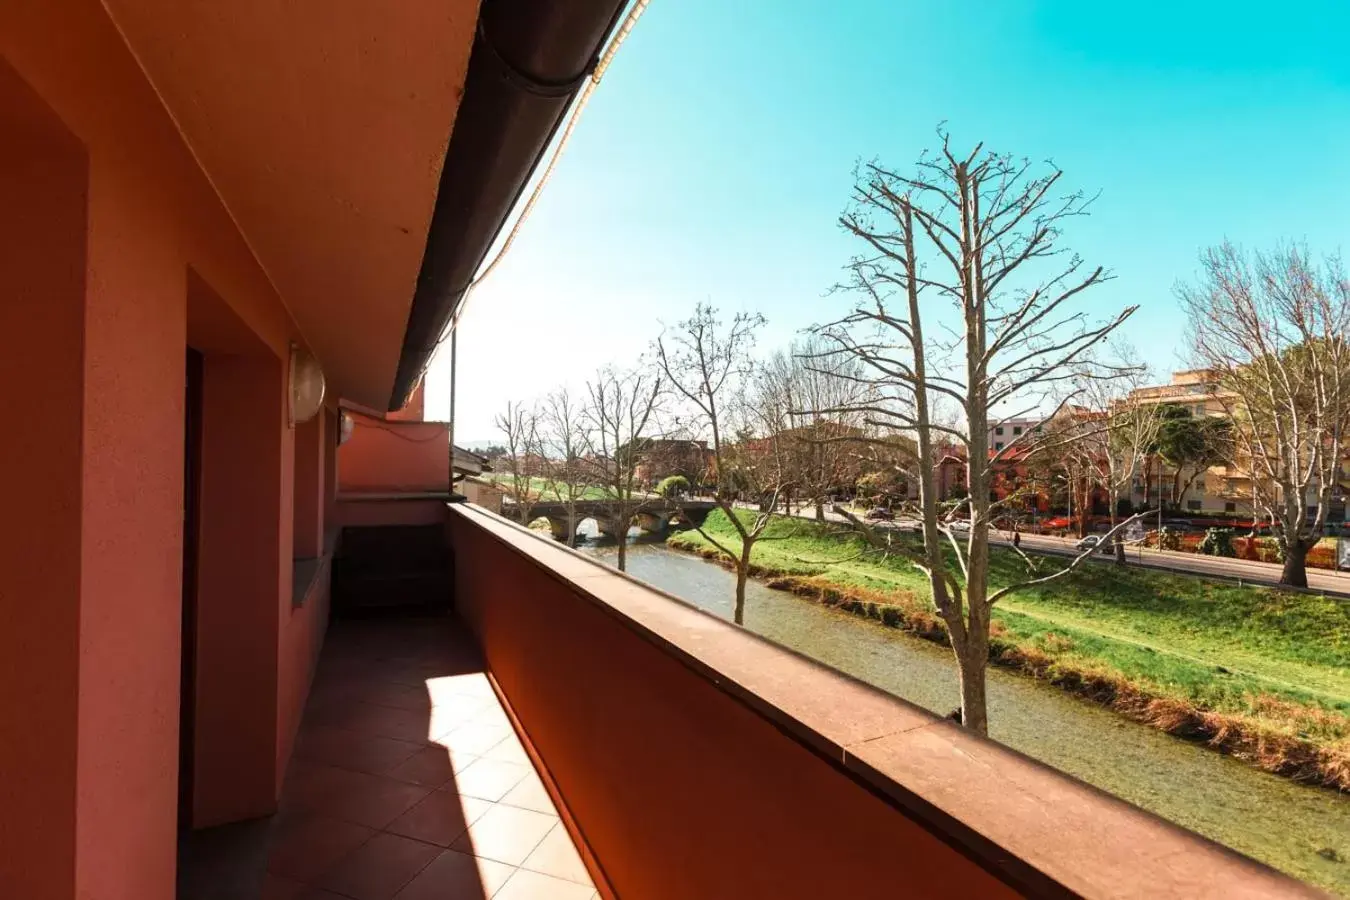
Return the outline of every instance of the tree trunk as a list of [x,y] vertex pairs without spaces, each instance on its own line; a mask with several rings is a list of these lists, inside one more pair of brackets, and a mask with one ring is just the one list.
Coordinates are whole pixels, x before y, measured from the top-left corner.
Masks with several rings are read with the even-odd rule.
[[822,501],[818,499],[815,503],[815,519],[819,522],[825,522],[826,520],[823,500]]
[[744,618],[745,597],[748,574],[745,567],[738,565],[736,576],[736,585],[734,614],[733,619],[735,624],[744,626]]
[[986,684],[988,653],[983,641],[971,640],[963,650],[957,653],[959,683],[961,694],[962,725],[967,728],[987,737],[988,730]]
[[618,571],[626,571],[626,554],[627,536],[626,529],[624,534],[620,536],[618,543],[617,564]]
[[1078,519],[1077,534],[1079,538],[1087,537],[1088,532],[1089,496],[1086,488],[1082,491],[1081,500],[1078,506]]
[[1290,543],[1286,551],[1280,583],[1286,586],[1304,588],[1308,587],[1306,567],[1306,559],[1311,546],[1308,542],[1300,540]]
[[1122,566],[1126,564],[1126,554],[1124,540],[1121,534],[1117,533],[1117,535],[1113,538],[1115,555],[1115,565]]
[[744,625],[744,615],[746,588],[749,572],[752,543],[744,540],[741,556],[737,561],[736,576],[736,585],[734,615],[734,623],[738,625]]

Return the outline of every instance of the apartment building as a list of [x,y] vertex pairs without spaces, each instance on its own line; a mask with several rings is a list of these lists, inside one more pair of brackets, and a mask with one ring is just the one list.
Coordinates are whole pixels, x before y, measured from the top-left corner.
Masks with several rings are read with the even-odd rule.
[[1029,442],[1029,438],[1023,438],[1026,434],[1038,432],[1041,427],[1042,419],[1036,418],[1019,417],[999,421],[989,427],[988,440],[988,447],[995,452],[1003,450],[1015,441],[1025,444]]

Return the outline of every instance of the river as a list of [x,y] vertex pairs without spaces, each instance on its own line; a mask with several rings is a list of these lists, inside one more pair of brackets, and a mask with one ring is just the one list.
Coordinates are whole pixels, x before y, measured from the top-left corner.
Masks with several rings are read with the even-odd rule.
[[[1033,680],[992,669],[988,687],[991,738],[1285,872],[1350,897],[1350,795],[1302,785],[1257,770],[1231,758],[1134,723],[1100,707]],[[948,649],[752,581],[747,587],[745,626],[756,633],[941,715],[958,706],[954,662]],[[653,544],[632,544],[628,549],[628,573],[726,619],[732,618],[733,574],[710,562]],[[616,548],[587,542],[579,548],[614,566]],[[1332,861],[1318,853],[1328,847],[1341,861]]]

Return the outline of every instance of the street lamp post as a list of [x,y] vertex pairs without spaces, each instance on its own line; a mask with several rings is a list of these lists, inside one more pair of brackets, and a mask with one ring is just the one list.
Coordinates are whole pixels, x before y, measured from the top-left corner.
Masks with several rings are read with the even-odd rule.
[[1161,457],[1158,457],[1158,518],[1157,541],[1157,548],[1160,553],[1163,551],[1161,533],[1163,529],[1163,485],[1162,487],[1163,466]]

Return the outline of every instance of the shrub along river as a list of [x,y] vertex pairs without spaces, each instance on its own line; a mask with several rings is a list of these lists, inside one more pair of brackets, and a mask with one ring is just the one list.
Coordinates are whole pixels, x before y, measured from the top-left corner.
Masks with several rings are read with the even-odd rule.
[[[1289,874],[1350,897],[1350,796],[1327,789],[1301,785],[1256,769],[1205,748],[1131,722],[1107,710],[1030,679],[991,668],[989,682],[990,732],[995,740]],[[750,581],[744,622],[747,629],[941,715],[959,705],[954,663],[949,650],[874,623]],[[720,617],[731,619],[735,576],[715,564],[648,542],[628,547],[628,573]],[[616,551],[613,546],[584,543],[580,549],[614,566]]]

